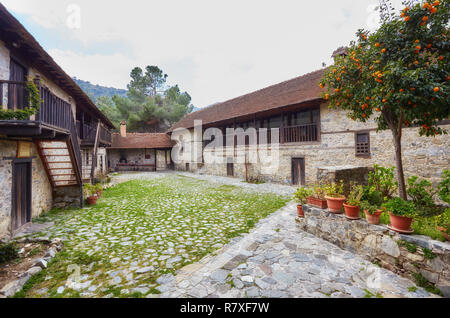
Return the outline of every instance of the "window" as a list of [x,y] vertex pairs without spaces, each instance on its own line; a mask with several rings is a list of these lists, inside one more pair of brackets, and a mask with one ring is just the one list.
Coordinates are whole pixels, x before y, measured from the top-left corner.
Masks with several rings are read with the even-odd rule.
[[89,152],[87,149],[85,152],[86,165],[88,166],[90,162],[89,161]]
[[370,136],[369,132],[358,132],[360,133],[356,133],[356,156],[366,157],[370,156]]

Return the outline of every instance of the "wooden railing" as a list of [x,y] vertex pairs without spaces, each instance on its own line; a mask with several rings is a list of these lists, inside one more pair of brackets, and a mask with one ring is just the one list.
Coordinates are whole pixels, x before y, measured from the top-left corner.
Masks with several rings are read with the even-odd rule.
[[[5,80],[0,80],[0,105],[7,106],[7,109],[14,110],[23,109],[29,106],[28,97],[26,87],[26,82],[21,82]],[[4,101],[8,101],[5,104]]]
[[[257,144],[262,145],[276,143],[300,143],[315,142],[319,141],[319,131],[318,124],[314,123],[315,124],[308,124],[304,125],[292,126],[280,128],[279,135],[279,139],[274,141],[272,139],[272,135],[273,133],[271,129],[258,129],[258,133]],[[224,148],[226,145],[226,141],[234,137],[234,142],[235,148],[237,145],[238,135],[237,134],[233,135],[223,135],[223,142]],[[245,135],[245,145],[249,145],[251,138],[247,135]],[[242,144],[242,138],[241,141]]]
[[296,126],[284,127],[281,131],[281,139],[282,143],[293,143],[310,142],[314,142],[319,141],[318,125],[314,123],[315,124],[311,124]]
[[36,116],[35,120],[51,126],[53,126],[64,129],[69,131],[73,128],[75,131],[75,126],[72,109],[71,105],[60,98],[51,93],[49,89],[45,87],[41,87],[40,92],[42,101],[40,109]]
[[[90,142],[94,143],[95,141],[97,131],[97,127],[94,127],[90,125],[82,125],[80,121],[76,121],[76,125],[78,133],[78,135],[81,140]],[[102,125],[100,127],[100,142],[110,144],[112,141],[112,136],[111,132],[107,128]]]
[[112,141],[112,135],[110,131],[102,125],[100,127],[100,140],[104,143],[108,143],[109,145]]

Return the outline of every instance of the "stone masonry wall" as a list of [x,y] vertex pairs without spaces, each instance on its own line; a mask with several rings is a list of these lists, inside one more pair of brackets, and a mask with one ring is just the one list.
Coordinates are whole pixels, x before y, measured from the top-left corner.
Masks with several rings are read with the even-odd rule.
[[[11,160],[3,160],[4,157],[15,157],[16,153],[17,141],[0,140],[0,226],[0,237],[2,237],[10,234],[12,199],[12,164]],[[33,143],[32,148],[32,156],[35,157],[32,162],[32,217],[36,217],[52,208],[52,190],[49,182],[42,162],[40,159],[35,145]]]
[[[8,80],[9,78],[10,57],[10,55],[9,50],[5,47],[3,42],[1,40],[0,42],[0,79]],[[5,91],[4,94],[3,100],[0,100],[0,107],[3,105],[7,105],[7,95]],[[8,90],[6,86],[4,86],[4,90]]]
[[81,207],[81,189],[79,185],[78,186],[64,187],[59,187],[54,189],[54,207],[59,208]]
[[[297,218],[298,227],[302,230],[314,235],[361,256],[366,259],[407,278],[414,280],[413,274],[421,274],[430,282],[436,285],[446,297],[450,297],[450,243],[436,241],[424,236],[412,235],[404,235],[391,231],[384,225],[375,226],[369,224],[364,220],[349,221],[342,215],[336,215],[324,210],[305,205],[303,209],[305,213],[305,218]],[[409,243],[410,249],[406,248]]]
[[[330,110],[326,104],[321,104],[321,142],[306,144],[297,143],[279,145],[279,158],[270,164],[265,166],[260,163],[253,164],[252,172],[263,180],[287,184],[292,182],[292,171],[291,162],[293,158],[305,158],[306,182],[310,184],[318,182],[319,169],[326,169],[343,166],[354,168],[372,167],[376,164],[390,167],[395,165],[395,155],[391,132],[385,131],[377,133],[374,121],[365,124],[352,121],[342,111]],[[406,128],[403,134],[403,161],[406,176],[417,175],[430,181],[434,184],[439,183],[443,170],[450,168],[450,138],[446,136],[438,136],[434,138],[420,137],[417,128]],[[370,135],[371,153],[370,158],[357,157],[355,153],[355,132],[369,130]],[[207,164],[201,165],[201,173],[217,175],[226,175],[226,159],[220,164]],[[245,164],[234,162],[235,177],[245,177]],[[185,170],[186,159],[176,165],[177,169]],[[442,127],[450,131],[450,124]],[[191,169],[196,170],[196,166],[191,163]],[[236,151],[242,152],[243,146]],[[184,137],[184,140],[190,140],[190,137]],[[269,147],[268,152],[273,149]]]
[[[151,164],[155,165],[156,161],[155,154],[155,150],[135,149],[125,149],[121,150],[115,149],[109,149],[108,152],[108,159],[110,162],[112,171],[116,171],[116,166],[120,161],[122,152],[124,153],[128,163],[147,164]],[[150,155],[150,159],[145,159],[145,154]]]

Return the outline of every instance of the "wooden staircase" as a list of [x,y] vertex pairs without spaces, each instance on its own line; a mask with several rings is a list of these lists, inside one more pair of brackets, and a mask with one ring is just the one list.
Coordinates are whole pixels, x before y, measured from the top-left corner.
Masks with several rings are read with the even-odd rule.
[[50,141],[36,141],[37,148],[41,159],[43,163],[50,182],[53,188],[60,187],[64,187],[80,185],[82,184],[80,173],[76,165],[76,161],[71,143],[71,139],[66,140]]

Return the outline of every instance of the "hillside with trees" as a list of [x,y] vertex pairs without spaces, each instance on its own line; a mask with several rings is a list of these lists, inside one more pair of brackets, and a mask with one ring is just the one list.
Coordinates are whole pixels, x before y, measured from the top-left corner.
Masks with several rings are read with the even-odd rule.
[[123,89],[119,89],[111,87],[107,87],[99,85],[93,84],[91,82],[82,80],[75,77],[73,79],[92,100],[95,101],[99,98],[104,96],[108,97],[112,97],[116,95],[121,96],[126,96],[127,94],[127,90]]
[[127,91],[102,87],[97,85],[93,85],[88,82],[77,80],[81,87],[88,95],[92,97],[99,109],[118,127],[121,121],[126,121],[128,131],[133,132],[164,132],[186,115],[194,110],[194,106],[191,103],[191,96],[186,92],[182,92],[178,85],[170,86],[166,84],[168,75],[156,66],[147,66],[144,70],[138,67],[134,68],[131,72],[131,80],[127,87]]

